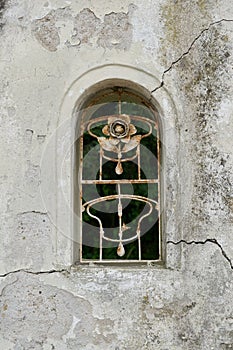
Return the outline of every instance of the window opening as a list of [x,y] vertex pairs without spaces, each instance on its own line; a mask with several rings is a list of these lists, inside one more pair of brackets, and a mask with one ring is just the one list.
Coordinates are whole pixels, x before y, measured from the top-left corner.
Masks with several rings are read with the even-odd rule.
[[102,93],[84,108],[81,117],[81,137],[79,142],[80,164],[80,196],[81,200],[80,213],[81,218],[80,239],[80,262],[144,262],[161,260],[161,244],[159,214],[159,134],[157,116],[157,111],[138,95],[124,88],[112,88]]

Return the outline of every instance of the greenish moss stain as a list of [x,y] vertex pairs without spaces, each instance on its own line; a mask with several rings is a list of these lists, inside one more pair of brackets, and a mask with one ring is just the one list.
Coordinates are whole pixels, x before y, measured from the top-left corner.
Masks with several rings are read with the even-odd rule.
[[165,57],[166,57],[166,49],[167,45],[171,45],[173,47],[177,47],[175,46],[180,45],[180,39],[181,35],[180,28],[179,28],[181,20],[180,15],[180,2],[176,3],[178,4],[168,2],[170,3],[163,6],[161,12],[162,18],[164,22],[165,36],[165,37],[162,41],[162,51]]
[[143,304],[149,304],[149,296],[147,294],[143,296]]
[[179,0],[175,1],[168,0],[161,8],[161,18],[164,24],[164,36],[161,40],[161,56],[160,58],[163,63],[169,66],[172,63],[170,58],[172,51],[175,56],[179,57],[178,53],[188,42],[192,42],[191,35],[193,31],[193,28],[198,28],[200,31],[207,27],[210,22],[211,24],[211,16],[209,15],[206,0],[188,1]]
[[206,15],[207,9],[207,7],[206,0],[197,0],[197,4],[200,9],[201,12],[205,15]]
[[[194,151],[196,155],[195,160],[197,168],[197,173],[195,182],[196,186],[194,198],[193,213],[207,222],[210,218],[210,214],[205,213],[202,207],[196,204],[201,201],[203,203],[208,202],[207,198],[212,198],[213,202],[212,206],[212,210],[222,210],[223,199],[228,196],[230,189],[228,171],[226,167],[219,168],[221,163],[226,163],[225,155],[213,145],[214,130],[218,119],[218,110],[222,101],[228,94],[228,78],[227,74],[228,59],[230,55],[229,51],[228,35],[221,33],[221,24],[212,27],[204,33],[187,56],[185,56],[177,67],[180,82],[180,87],[184,94],[186,100],[191,104],[195,111],[189,116],[193,119],[195,139]],[[215,194],[220,192],[220,196]]]
[[[193,214],[207,221],[211,218],[208,209],[205,211],[200,203],[212,201],[211,210],[216,211],[220,210],[231,211],[230,206],[224,198],[229,198],[230,189],[229,170],[227,166],[227,156],[213,146],[213,138],[218,118],[218,110],[223,99],[227,96],[229,88],[227,68],[230,49],[228,35],[222,31],[222,24],[210,25],[213,21],[210,14],[211,1],[199,0],[190,2],[180,0],[174,1],[168,0],[161,8],[161,17],[164,24],[164,35],[161,39],[161,53],[160,58],[165,67],[170,67],[172,62],[182,57],[171,70],[175,70],[176,87],[183,97],[187,115],[192,124],[192,137],[195,141],[193,147],[193,160],[196,166],[195,188],[193,198]],[[195,38],[195,31],[197,40],[194,45],[189,47]],[[198,37],[202,31],[209,27],[209,29],[205,31]],[[224,166],[219,169],[219,164],[224,164]],[[189,50],[186,56],[181,56]],[[182,124],[179,129],[182,131]]]

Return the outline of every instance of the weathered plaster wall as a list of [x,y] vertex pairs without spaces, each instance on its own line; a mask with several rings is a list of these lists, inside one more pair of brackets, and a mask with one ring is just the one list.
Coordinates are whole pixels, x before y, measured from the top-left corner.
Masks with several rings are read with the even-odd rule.
[[[233,9],[230,1],[203,0],[115,1],[92,0],[72,1],[53,0],[49,1],[1,0],[0,4],[1,76],[0,110],[1,158],[0,176],[1,210],[0,233],[0,349],[89,350],[134,350],[139,349],[182,350],[197,350],[202,349],[225,350],[233,348],[232,271],[233,174],[232,135],[233,128],[232,107],[233,80],[232,76],[233,56]],[[61,250],[72,235],[58,228],[56,213],[61,213],[60,221],[69,221],[62,208],[57,212],[60,192],[68,192],[69,184],[57,183],[56,132],[61,120],[72,126],[71,114],[63,105],[67,95],[76,100],[72,93],[74,82],[78,83],[87,72],[104,66],[111,78],[111,65],[120,65],[128,80],[127,65],[138,71],[138,82],[147,87],[160,105],[166,119],[163,142],[168,160],[165,170],[165,219],[170,222],[164,235],[169,252],[166,266],[131,267],[71,267],[69,250]],[[59,148],[60,157],[66,160],[65,136],[70,134],[64,133],[65,142]],[[140,76],[142,70],[155,77],[146,83]],[[168,239],[173,226],[177,240]],[[173,158],[173,143],[179,158]],[[172,256],[176,256],[177,264],[171,264]],[[84,85],[79,90],[79,96],[84,92]],[[95,82],[87,78],[89,86]]]

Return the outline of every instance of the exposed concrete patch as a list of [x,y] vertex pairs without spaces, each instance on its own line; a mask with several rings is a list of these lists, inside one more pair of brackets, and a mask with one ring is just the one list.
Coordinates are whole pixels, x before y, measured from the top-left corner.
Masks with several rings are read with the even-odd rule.
[[75,18],[74,31],[75,33],[72,38],[74,40],[79,40],[81,44],[92,44],[96,41],[99,46],[110,49],[115,48],[125,50],[130,46],[132,39],[132,27],[129,21],[129,13],[122,13],[124,12],[115,13],[113,12],[105,15],[103,23],[94,13],[94,12],[86,8],[79,13]]
[[102,24],[100,19],[96,17],[96,16],[93,11],[89,10],[91,9],[86,8],[76,15],[74,22],[74,35],[72,36],[72,40],[79,40],[80,44],[91,44],[93,40],[94,37],[98,36],[99,33],[102,27]]
[[[62,8],[50,11],[46,16],[41,19],[35,20],[32,25],[32,30],[39,43],[45,48],[50,51],[56,51],[61,41],[61,32],[63,32],[63,41],[67,47],[77,47],[84,44],[93,45],[97,45],[104,48],[112,49],[114,48],[122,50],[129,49],[132,41],[132,26],[130,22],[130,14],[132,11],[132,7],[130,4],[128,13],[121,12],[117,13],[113,12],[105,15],[103,21],[95,15],[95,14],[91,9],[86,8],[81,11],[75,16],[72,15],[70,8]],[[70,25],[74,26],[72,32],[70,30]],[[63,31],[66,26],[67,30]]]
[[[24,307],[27,318],[17,322],[23,327],[19,334],[17,345],[28,350],[33,348],[34,342],[46,344],[50,350],[49,344],[54,344],[55,349],[69,349],[76,350],[79,345],[83,349],[126,349],[144,349],[153,350],[155,346],[164,349],[188,349],[199,350],[204,344],[219,345],[219,337],[214,341],[216,327],[222,325],[223,331],[219,328],[222,341],[230,342],[230,332],[226,332],[229,322],[226,318],[230,314],[231,304],[228,310],[223,309],[228,305],[224,302],[229,299],[229,289],[226,285],[227,270],[219,276],[223,266],[222,257],[218,254],[219,259],[213,258],[211,269],[208,263],[204,269],[200,268],[204,264],[197,264],[201,274],[195,275],[196,269],[193,263],[191,270],[183,271],[181,280],[177,271],[169,271],[163,270],[160,276],[154,269],[127,271],[101,268],[95,269],[87,268],[71,273],[65,273],[60,274],[53,271],[32,273],[28,272],[15,273],[3,279],[4,287],[2,293],[1,304],[2,310],[12,312],[12,307],[18,311]],[[35,330],[38,326],[37,319],[41,322],[46,321],[48,326],[48,333],[40,335],[39,340]],[[87,343],[82,343],[82,334],[79,327],[85,327],[86,320],[92,322],[84,333],[84,339]],[[27,325],[24,331],[24,323],[29,320],[34,316],[31,326]],[[17,327],[14,312],[13,317],[13,331]],[[11,331],[8,340],[14,341]],[[184,288],[185,283],[190,284],[189,288]],[[20,301],[24,296],[26,305]],[[215,260],[219,267],[216,271]],[[51,318],[47,315],[51,310]],[[83,308],[78,307],[83,302]],[[219,287],[223,287],[221,294]],[[38,307],[38,300],[42,305]],[[37,315],[43,312],[43,316]],[[168,284],[164,283],[169,280]],[[27,295],[30,290],[31,294]]]
[[[13,342],[17,349],[22,349],[26,350],[33,349],[41,349],[47,338],[56,340],[60,339],[64,343],[63,348],[66,348],[66,344],[69,349],[83,348],[89,343],[97,344],[103,341],[107,344],[111,339],[104,336],[105,332],[109,333],[111,321],[107,321],[97,320],[92,314],[92,308],[90,303],[82,298],[80,298],[58,288],[41,283],[36,276],[29,275],[22,272],[16,275],[17,279],[12,283],[6,284],[1,294],[0,301],[0,308],[2,316],[1,329],[4,338]],[[97,321],[102,328],[96,333]],[[98,342],[96,337],[98,334]]]
[[60,43],[60,39],[58,31],[55,24],[54,12],[52,10],[50,13],[41,19],[35,20],[32,25],[32,31],[39,43],[46,49],[52,52],[57,50],[57,48]]
[[125,50],[129,48],[132,40],[132,25],[130,24],[128,14],[122,12],[118,13],[114,13],[106,14],[104,18],[104,22],[103,27],[99,35],[98,44],[105,48],[111,49],[114,48],[118,49]]

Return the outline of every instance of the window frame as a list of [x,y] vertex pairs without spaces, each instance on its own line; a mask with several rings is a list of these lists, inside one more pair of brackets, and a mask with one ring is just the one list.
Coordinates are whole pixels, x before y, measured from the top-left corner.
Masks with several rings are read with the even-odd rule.
[[[159,257],[152,259],[141,259],[142,250],[140,233],[137,237],[138,243],[138,259],[104,259],[102,256],[103,246],[103,240],[112,240],[104,236],[104,232],[100,233],[100,241],[99,246],[100,255],[99,259],[84,259],[82,249],[83,241],[82,224],[82,220],[80,220],[79,233],[79,263],[84,264],[94,263],[99,264],[157,264],[163,262],[162,237],[161,223],[160,216],[160,193],[161,189],[160,178],[160,156],[161,152],[160,133],[160,128],[158,112],[155,107],[150,102],[150,101],[136,91],[123,86],[116,85],[117,81],[114,81],[114,85],[98,90],[95,95],[90,98],[85,100],[79,112],[80,123],[77,129],[81,130],[81,134],[78,138],[75,158],[77,163],[76,167],[80,168],[79,175],[79,195],[75,198],[79,198],[78,201],[82,200],[83,194],[83,185],[87,182],[87,184],[103,184],[102,175],[98,181],[84,181],[82,177],[84,157],[83,156],[83,136],[86,126],[90,124],[95,123],[95,119],[87,121],[88,109],[96,105],[106,97],[111,97],[119,94],[119,109],[117,117],[110,114],[99,119],[110,117],[110,118],[126,118],[126,114],[121,112],[121,106],[124,107],[123,103],[124,103],[122,96],[126,95],[127,96],[135,99],[135,102],[128,102],[128,104],[133,103],[139,106],[144,106],[145,109],[153,115],[153,118],[146,120],[146,118],[141,116],[127,115],[131,120],[132,123],[136,121],[144,121],[144,123],[150,124],[151,131],[148,135],[152,134],[153,125],[156,130],[156,142],[157,158],[153,165],[157,167],[157,178],[142,180],[139,172],[138,176],[138,180],[132,180],[139,184],[143,183],[150,184],[157,183],[158,197],[156,205],[156,209],[158,213],[158,232],[154,232],[154,235],[158,234],[158,251]],[[85,206],[77,202],[77,207],[81,219],[83,210],[85,213]],[[123,180],[115,180],[119,189],[122,183],[132,183],[127,179]],[[124,249],[120,241],[118,248]],[[154,202],[149,197],[147,203]],[[99,221],[99,225],[102,225],[101,221],[95,216],[95,218]],[[105,105],[113,103],[107,100]],[[141,170],[140,162],[137,168]],[[138,156],[138,161],[140,158],[140,153]],[[93,217],[90,212],[89,210],[89,215]],[[156,256],[156,250],[153,255]],[[94,136],[89,130],[88,132]],[[139,142],[139,150],[141,146]],[[100,226],[100,230],[104,231]],[[133,200],[138,200],[136,199],[130,198]]]

